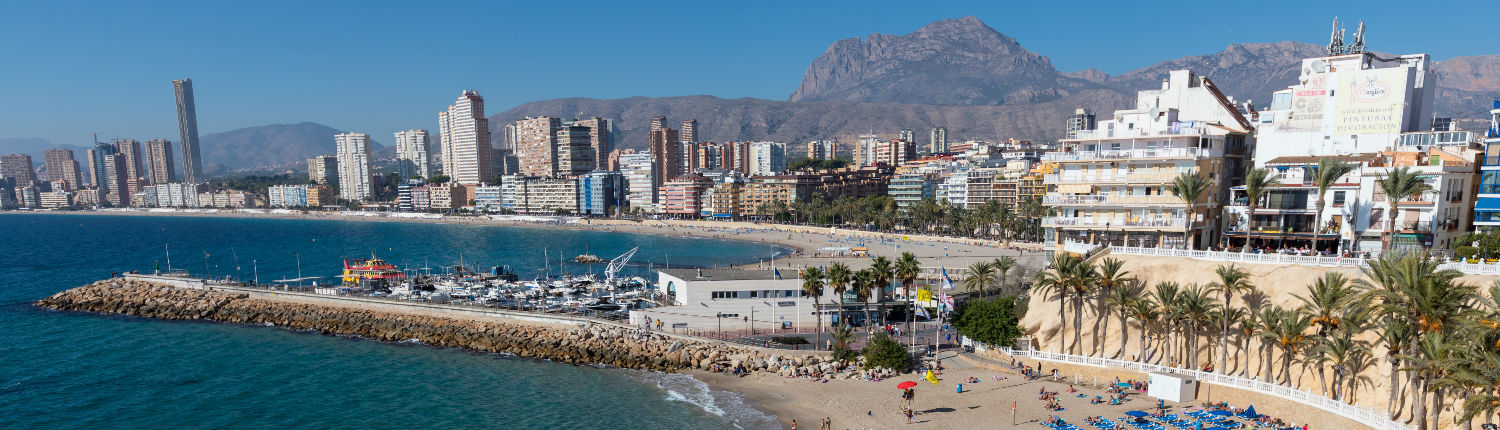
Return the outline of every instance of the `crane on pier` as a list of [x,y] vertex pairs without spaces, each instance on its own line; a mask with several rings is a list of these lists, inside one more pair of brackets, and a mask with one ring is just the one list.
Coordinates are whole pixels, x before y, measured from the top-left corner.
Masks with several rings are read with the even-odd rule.
[[635,247],[630,250],[616,257],[609,262],[605,270],[606,278],[606,284],[612,288],[616,285],[616,275],[635,254],[639,249],[639,247]]

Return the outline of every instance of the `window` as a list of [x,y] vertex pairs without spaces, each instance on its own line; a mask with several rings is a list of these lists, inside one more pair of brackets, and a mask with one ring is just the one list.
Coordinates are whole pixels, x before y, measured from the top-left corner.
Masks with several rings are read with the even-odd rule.
[[1346,191],[1335,191],[1333,194],[1333,206],[1344,206],[1346,199]]

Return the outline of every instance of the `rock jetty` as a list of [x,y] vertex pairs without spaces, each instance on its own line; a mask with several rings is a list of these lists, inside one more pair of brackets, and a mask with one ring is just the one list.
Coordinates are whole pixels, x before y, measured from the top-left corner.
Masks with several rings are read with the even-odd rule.
[[728,369],[775,372],[784,375],[831,375],[845,370],[841,377],[890,372],[858,370],[858,363],[840,363],[825,355],[807,352],[778,352],[636,330],[612,324],[584,323],[569,325],[483,320],[368,309],[357,306],[330,305],[251,297],[247,294],[180,288],[154,282],[115,278],[64,291],[35,303],[39,306],[61,310],[120,314],[167,320],[206,320],[243,324],[269,325],[392,342],[414,340],[436,347],[449,347],[582,365],[602,364],[622,368],[662,371]]

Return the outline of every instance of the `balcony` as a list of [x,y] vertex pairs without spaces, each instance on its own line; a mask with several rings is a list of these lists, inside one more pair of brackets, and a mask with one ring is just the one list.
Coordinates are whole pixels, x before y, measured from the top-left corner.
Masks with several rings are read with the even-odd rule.
[[1180,136],[1201,136],[1205,134],[1205,129],[1192,127],[1172,127],[1167,129],[1154,132],[1146,128],[1111,130],[1079,130],[1066,140],[1081,140],[1143,137]]
[[1428,232],[1433,231],[1432,224],[1431,222],[1406,222],[1401,224],[1400,232]]
[[1171,182],[1179,173],[1169,173],[1153,172],[1151,173],[1134,173],[1071,175],[1049,174],[1044,176],[1044,181],[1048,183],[1162,183]]
[[1186,226],[1186,218],[1182,217],[1168,218],[1104,218],[1082,217],[1043,217],[1041,223],[1043,227],[1067,227],[1090,228],[1175,228],[1179,229]]
[[1043,197],[1043,204],[1051,206],[1070,205],[1148,205],[1157,206],[1162,205],[1187,206],[1180,197],[1165,195],[1050,195]]
[[1058,162],[1075,161],[1091,161],[1128,160],[1158,158],[1192,158],[1208,156],[1211,152],[1197,148],[1165,148],[1159,149],[1111,150],[1086,151],[1050,152],[1043,154],[1042,161],[1054,161]]

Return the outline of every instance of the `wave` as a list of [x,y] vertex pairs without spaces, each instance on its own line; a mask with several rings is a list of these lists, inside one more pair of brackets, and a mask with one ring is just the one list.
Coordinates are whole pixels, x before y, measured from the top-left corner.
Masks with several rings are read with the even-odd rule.
[[774,416],[753,407],[747,399],[740,393],[711,389],[706,383],[686,374],[666,373],[643,371],[631,371],[631,376],[642,383],[654,387],[665,392],[664,400],[688,403],[702,410],[725,419],[737,428],[749,430],[780,429],[781,425]]

